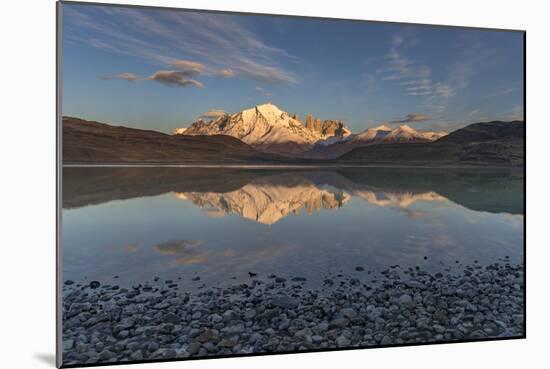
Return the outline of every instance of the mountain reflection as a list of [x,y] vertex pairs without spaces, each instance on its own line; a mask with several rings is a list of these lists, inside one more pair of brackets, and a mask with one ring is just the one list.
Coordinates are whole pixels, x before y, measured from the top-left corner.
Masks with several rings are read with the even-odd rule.
[[334,189],[319,187],[308,179],[297,175],[278,175],[265,177],[255,180],[239,189],[225,193],[207,192],[197,192],[175,193],[176,198],[188,200],[211,213],[215,210],[214,215],[227,214],[236,214],[244,218],[265,224],[273,224],[291,214],[299,214],[303,208],[307,214],[311,214],[322,209],[332,209],[341,207],[349,201],[351,197],[348,193]]
[[[105,202],[172,193],[175,200],[188,201],[199,207],[210,216],[217,217],[233,214],[264,224],[274,224],[286,217],[302,213],[311,214],[326,209],[336,209],[350,205],[351,198],[355,198],[373,206],[389,208],[403,212],[408,217],[416,218],[424,216],[424,211],[412,205],[424,202],[441,202],[450,201],[473,210],[500,213],[523,214],[523,174],[517,171],[474,169],[366,168],[346,168],[324,169],[314,168],[307,170],[208,168],[127,167],[117,168],[93,168],[80,167],[63,169],[63,207],[67,209],[99,204]],[[179,245],[185,250],[193,245]]]
[[[408,216],[415,217],[421,216],[423,212],[406,209],[418,201],[444,201],[446,198],[432,191],[420,193],[402,192],[386,192],[366,189],[353,184],[347,183],[348,192],[329,186],[319,185],[297,174],[289,176],[269,176],[253,181],[239,189],[227,193],[209,192],[174,192],[175,199],[190,201],[210,215],[216,217],[232,214],[267,225],[273,224],[290,215],[299,215],[303,210],[310,215],[323,209],[336,209],[346,205],[353,197],[357,197],[372,205],[391,208],[403,209]],[[288,180],[287,185],[281,183],[283,178]]]

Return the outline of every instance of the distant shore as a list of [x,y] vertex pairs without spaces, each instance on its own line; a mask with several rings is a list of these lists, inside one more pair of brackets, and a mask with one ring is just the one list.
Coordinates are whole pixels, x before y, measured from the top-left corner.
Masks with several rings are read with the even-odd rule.
[[183,292],[178,289],[178,281],[154,279],[128,288],[112,285],[102,285],[100,281],[85,282],[65,281],[63,288],[63,364],[70,365],[263,353],[294,352],[313,350],[512,338],[524,338],[524,268],[522,264],[512,264],[505,260],[486,266],[476,264],[462,266],[456,271],[446,268],[440,272],[430,273],[418,268],[403,268],[395,264],[375,276],[358,265],[353,273],[327,275],[321,288],[308,288],[304,278],[269,275],[263,276],[251,274],[250,282],[219,287],[201,286],[198,292]]
[[215,164],[211,163],[164,163],[160,162],[144,163],[129,162],[113,163],[105,163],[71,162],[62,164],[63,167],[156,167],[207,168],[234,168],[257,169],[285,169],[336,168],[408,168],[435,169],[483,169],[488,168],[518,170],[525,167],[522,165],[502,165],[488,164],[466,165],[447,164],[435,165],[427,165],[415,164],[407,165],[385,164],[346,164],[332,163],[328,162],[324,164],[262,164],[244,163],[240,164],[230,163],[219,163]]

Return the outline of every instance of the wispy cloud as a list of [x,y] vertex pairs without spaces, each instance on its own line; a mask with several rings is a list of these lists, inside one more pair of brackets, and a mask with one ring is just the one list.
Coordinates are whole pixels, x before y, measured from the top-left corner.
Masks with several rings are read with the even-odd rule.
[[477,116],[479,116],[479,114],[481,110],[479,109],[480,108],[469,111],[465,116],[466,120],[471,119]]
[[170,66],[175,69],[181,69],[187,72],[192,71],[198,74],[217,76],[228,78],[236,76],[269,83],[293,84],[297,82],[297,76],[281,64],[294,63],[299,59],[284,50],[267,44],[259,37],[230,15],[193,12],[188,11],[182,12],[154,9],[119,8],[102,6],[86,7],[71,5],[65,7],[66,35],[69,39],[112,52],[144,59],[163,67]]
[[450,64],[447,69],[447,77],[434,84],[436,93],[425,101],[425,106],[438,114],[443,115],[449,104],[450,99],[457,95],[463,90],[470,86],[476,74],[484,70],[485,67],[494,62],[494,51],[486,45],[480,42],[471,42],[471,40],[467,40],[459,47],[455,61]]
[[135,82],[139,80],[139,77],[132,73],[124,72],[125,73],[121,73],[114,75],[102,75],[98,76],[98,79],[106,81],[110,81],[116,78],[116,79],[120,79],[125,80],[131,82]]
[[525,119],[524,116],[524,108],[523,104],[522,104],[514,106],[511,110],[510,110],[506,112],[502,118],[504,120],[518,120],[522,121]]
[[216,109],[210,109],[202,114],[200,117],[206,119],[214,119],[218,118],[227,114],[224,110]]
[[499,90],[487,95],[488,98],[492,98],[495,97],[508,95],[515,91],[517,89],[513,88],[507,88],[505,89]]
[[431,117],[423,114],[407,114],[405,118],[389,122],[389,123],[394,124],[401,124],[417,122],[421,122],[431,120]]
[[375,72],[380,75],[382,80],[395,83],[403,88],[406,94],[413,96],[424,96],[432,94],[433,88],[431,78],[431,67],[421,64],[407,56],[407,50],[417,44],[417,39],[399,34],[393,36],[389,50],[384,59],[384,65]]
[[139,79],[138,78],[135,74],[125,72],[127,73],[121,73],[117,75],[117,77],[123,80],[129,81],[131,82],[135,82]]
[[175,60],[171,62],[171,65],[176,68],[180,69],[191,75],[192,74],[198,74],[202,73],[205,69],[204,65],[200,63],[186,60]]
[[166,71],[162,70],[156,72],[152,75],[145,79],[158,82],[166,85],[172,87],[178,86],[182,87],[193,86],[198,88],[202,88],[204,87],[202,83],[193,79],[187,79],[188,75],[185,71]]
[[456,96],[462,90],[467,88],[477,72],[481,70],[480,66],[486,65],[492,61],[492,50],[480,42],[464,42],[457,46],[457,54],[454,61],[448,65],[444,73],[434,77],[431,66],[409,56],[412,50],[419,42],[411,31],[407,29],[404,33],[394,35],[391,41],[389,49],[383,61],[384,65],[376,71],[382,80],[399,87],[407,95],[421,98],[419,105],[437,117],[444,116],[449,104],[449,100]]
[[219,75],[225,78],[230,78],[235,77],[236,73],[231,69],[222,69],[218,71],[218,75]]
[[267,97],[271,97],[273,94],[265,89],[264,87],[260,86],[256,86],[255,88],[258,92]]
[[105,75],[97,77],[102,80],[109,81],[115,78],[130,82],[153,81],[158,82],[170,87],[176,87],[174,86],[185,87],[192,86],[198,88],[202,88],[204,87],[202,83],[194,79],[187,78],[196,73],[187,70],[160,70],[153,73],[151,76],[143,78],[132,73],[126,72],[115,75]]

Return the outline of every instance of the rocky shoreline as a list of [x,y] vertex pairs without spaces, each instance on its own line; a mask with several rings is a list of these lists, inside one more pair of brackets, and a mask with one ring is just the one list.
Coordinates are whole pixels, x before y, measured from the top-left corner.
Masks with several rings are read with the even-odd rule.
[[353,272],[327,276],[321,288],[309,288],[304,278],[291,278],[273,275],[263,276],[251,273],[249,282],[225,287],[206,287],[192,293],[181,292],[176,281],[158,279],[130,288],[101,284],[98,280],[83,285],[66,280],[63,287],[63,365],[71,365],[244,354],[288,352],[324,349],[470,340],[524,336],[524,269],[522,264],[512,264],[505,260],[488,266],[472,265],[462,266],[457,270],[447,269],[431,274],[419,268],[405,268],[395,265],[375,275],[358,266]]

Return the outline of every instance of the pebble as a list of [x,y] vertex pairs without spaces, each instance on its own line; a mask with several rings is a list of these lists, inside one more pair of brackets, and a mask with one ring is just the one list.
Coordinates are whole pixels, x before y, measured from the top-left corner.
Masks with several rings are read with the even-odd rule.
[[399,297],[399,303],[402,305],[407,306],[412,304],[413,302],[413,300],[411,296],[407,294],[404,294]]
[[198,342],[193,342],[191,343],[190,343],[187,349],[187,352],[191,355],[196,355],[199,351],[200,347],[201,349],[201,344]]
[[[64,364],[98,364],[128,361],[209,356],[317,349],[355,347],[508,337],[520,337],[524,335],[523,266],[508,263],[485,266],[460,264],[459,271],[440,270],[433,273],[417,268],[392,267],[373,278],[366,280],[356,278],[359,274],[323,277],[323,286],[317,288],[302,284],[285,285],[286,278],[272,274],[265,277],[257,276],[248,284],[207,287],[192,293],[167,288],[170,281],[136,284],[134,289],[102,285],[99,281],[63,283],[63,336]],[[399,269],[407,274],[407,280],[401,280]],[[300,277],[293,277],[291,282],[306,282]],[[78,286],[90,286],[93,290],[82,289]],[[142,293],[146,287],[151,289],[147,294]]]
[[142,350],[138,350],[134,352],[132,352],[132,354],[130,356],[131,359],[135,361],[139,361],[143,360],[143,355],[141,351]]
[[391,337],[390,337],[387,335],[383,336],[383,337],[380,342],[380,345],[389,345],[393,343]]
[[279,296],[275,296],[271,301],[271,303],[275,306],[281,307],[284,308],[293,308],[297,306],[298,305],[298,301],[286,295],[283,295]]
[[357,312],[354,309],[350,308],[343,308],[345,309],[341,309],[340,312],[342,315],[344,317],[351,320],[356,319],[358,316]]
[[341,328],[345,327],[349,325],[349,320],[345,318],[338,318],[331,320],[329,324],[329,329],[336,328]]

